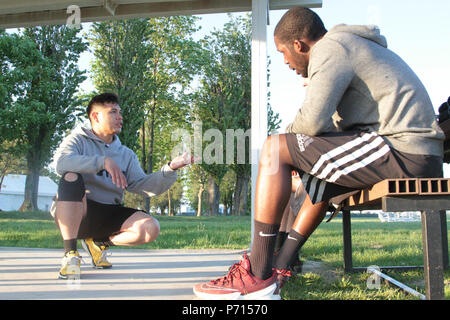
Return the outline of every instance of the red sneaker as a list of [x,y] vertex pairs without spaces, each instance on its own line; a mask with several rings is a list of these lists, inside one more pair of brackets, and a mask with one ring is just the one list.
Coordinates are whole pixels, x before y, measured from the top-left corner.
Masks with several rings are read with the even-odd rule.
[[274,294],[280,294],[280,291],[283,286],[290,277],[292,277],[292,273],[290,270],[284,269],[275,269],[275,271],[277,275],[277,288]]
[[205,283],[201,283],[194,286],[193,290],[196,296],[203,299],[218,300],[235,300],[239,299],[254,300],[279,300],[281,299],[279,294],[274,294],[277,288],[277,274],[275,270],[270,278],[263,280],[255,276],[251,272],[250,261],[248,258],[246,253],[244,253],[243,259],[239,262],[235,264],[229,269],[228,274],[220,278]]

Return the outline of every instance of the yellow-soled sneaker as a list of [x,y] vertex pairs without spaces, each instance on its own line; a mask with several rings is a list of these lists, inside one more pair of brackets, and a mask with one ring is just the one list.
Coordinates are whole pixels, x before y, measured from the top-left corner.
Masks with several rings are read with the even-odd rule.
[[106,246],[99,246],[94,242],[92,238],[90,238],[88,239],[81,240],[81,243],[85,251],[91,256],[92,260],[92,264],[94,268],[101,269],[111,268],[112,264],[106,259],[108,247]]
[[70,251],[65,254],[62,260],[61,264],[61,268],[59,272],[59,278],[62,279],[71,279],[73,280],[80,279],[81,271],[80,265],[81,257],[78,252],[79,251]]

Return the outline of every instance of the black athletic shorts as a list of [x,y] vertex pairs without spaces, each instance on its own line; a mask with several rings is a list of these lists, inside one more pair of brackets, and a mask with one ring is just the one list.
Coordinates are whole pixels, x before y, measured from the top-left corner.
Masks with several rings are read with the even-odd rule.
[[371,186],[385,179],[396,178],[442,177],[442,158],[437,156],[411,154],[400,152],[390,147],[383,138],[374,132],[341,132],[339,133],[329,133],[318,136],[309,136],[302,134],[286,134],[288,149],[302,180],[303,186],[313,203],[329,200],[334,203],[339,203],[357,190]]
[[113,204],[104,204],[91,200],[87,199],[87,211],[81,222],[77,237],[79,239],[93,238],[97,240],[106,239],[115,234],[119,233],[122,225],[128,218],[136,212],[140,211],[142,210],[135,209]]

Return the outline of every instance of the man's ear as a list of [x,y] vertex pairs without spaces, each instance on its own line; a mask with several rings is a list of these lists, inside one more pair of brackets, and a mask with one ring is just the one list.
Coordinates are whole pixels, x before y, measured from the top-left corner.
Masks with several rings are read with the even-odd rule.
[[91,114],[90,119],[91,117],[91,122],[95,122],[98,123],[100,119],[98,118],[100,117],[99,112],[96,112],[95,111],[91,112]]
[[294,40],[293,47],[295,53],[300,54],[302,53],[302,51],[304,43],[302,41],[298,40]]
[[308,52],[310,48],[304,41],[298,40],[294,40],[293,47],[294,47],[294,51],[298,54],[304,54]]

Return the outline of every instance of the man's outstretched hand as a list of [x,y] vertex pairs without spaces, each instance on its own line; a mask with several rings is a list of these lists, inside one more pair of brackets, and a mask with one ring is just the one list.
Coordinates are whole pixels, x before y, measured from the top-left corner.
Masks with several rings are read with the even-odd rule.
[[200,159],[194,159],[194,155],[193,155],[188,152],[184,152],[183,154],[176,157],[169,163],[170,168],[174,170],[181,168],[194,163]]

